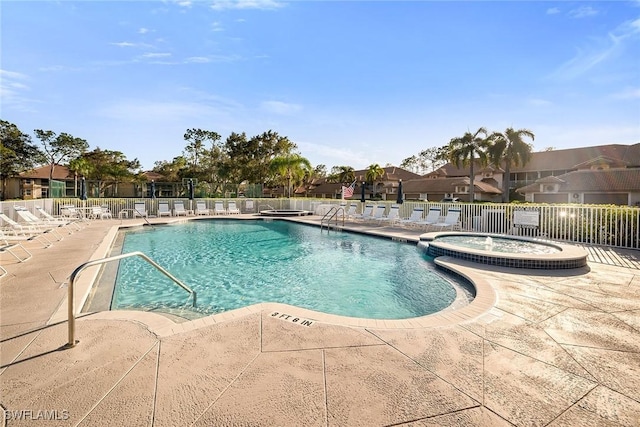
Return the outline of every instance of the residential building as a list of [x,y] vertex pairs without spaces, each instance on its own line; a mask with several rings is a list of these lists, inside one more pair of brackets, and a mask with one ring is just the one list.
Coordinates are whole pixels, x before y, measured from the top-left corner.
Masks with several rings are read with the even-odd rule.
[[[611,144],[599,146],[538,152],[532,153],[532,158],[527,164],[511,167],[510,191],[519,193],[523,200],[533,202],[637,205],[640,200],[640,144],[629,145]],[[406,199],[438,201],[444,198],[457,197],[462,201],[469,201],[469,167],[459,168],[450,163],[418,179],[404,182],[404,190]],[[476,163],[474,189],[476,201],[500,202],[505,171],[501,168],[485,167]]]
[[[360,199],[362,192],[362,186],[364,182],[365,189],[365,199],[390,200],[395,200],[397,197],[397,192],[400,180],[406,181],[420,178],[420,175],[395,166],[383,167],[384,174],[373,183],[365,183],[367,170],[362,170],[354,171],[355,178],[355,187],[353,199]],[[328,182],[326,178],[315,179],[310,185],[301,187],[296,190],[296,195],[319,198],[341,198],[342,194],[342,187],[344,183],[336,183]]]

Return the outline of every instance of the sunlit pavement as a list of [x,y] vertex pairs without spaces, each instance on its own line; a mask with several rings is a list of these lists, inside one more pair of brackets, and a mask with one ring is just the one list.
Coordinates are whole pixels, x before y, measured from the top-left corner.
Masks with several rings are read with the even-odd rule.
[[[114,226],[142,224],[139,220],[97,220],[47,249],[28,243],[33,258],[21,264],[3,252],[2,265],[9,273],[0,280],[0,398],[8,425],[186,426],[191,425],[370,426],[402,424],[444,426],[589,426],[612,425],[635,426],[640,425],[640,275],[639,252],[590,247],[590,268],[549,272],[488,267],[452,259],[445,261],[466,276],[489,284],[497,294],[495,305],[469,319],[456,321],[455,313],[440,325],[387,328],[383,321],[372,327],[344,326],[293,308],[274,316],[273,306],[264,305],[179,324],[160,314],[123,311],[81,314],[76,323],[76,346],[67,350],[66,285],[73,270],[109,245]],[[348,224],[360,231],[390,233],[398,240],[416,241],[421,231]],[[289,321],[302,312],[311,325]],[[305,217],[305,221],[318,223],[319,217]]]

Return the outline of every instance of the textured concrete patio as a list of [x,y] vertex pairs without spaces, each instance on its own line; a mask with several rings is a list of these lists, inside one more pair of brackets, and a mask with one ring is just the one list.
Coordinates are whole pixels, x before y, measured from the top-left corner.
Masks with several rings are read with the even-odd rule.
[[[590,268],[563,271],[517,270],[481,266],[454,259],[441,260],[465,276],[488,284],[496,291],[495,305],[469,318],[452,316],[429,327],[409,322],[402,327],[344,326],[330,318],[310,317],[310,311],[284,306],[287,315],[312,320],[310,327],[273,314],[279,306],[266,304],[180,324],[161,314],[127,311],[81,314],[76,324],[77,347],[62,349],[67,340],[66,283],[76,267],[110,246],[114,226],[134,224],[134,220],[99,220],[46,249],[26,245],[35,257],[21,264],[2,253],[2,265],[10,272],[0,280],[0,399],[8,425],[157,426],[267,425],[290,426],[376,426],[405,424],[415,426],[640,426],[640,253],[590,247]],[[415,242],[420,231],[357,225],[360,231],[382,233]]]

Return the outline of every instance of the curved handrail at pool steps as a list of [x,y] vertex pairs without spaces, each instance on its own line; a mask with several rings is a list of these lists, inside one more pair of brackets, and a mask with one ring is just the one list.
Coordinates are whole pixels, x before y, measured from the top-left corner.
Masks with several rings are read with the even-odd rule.
[[68,288],[68,341],[65,347],[70,348],[75,346],[77,342],[74,337],[75,333],[75,321],[74,298],[74,285],[76,279],[82,271],[89,267],[107,263],[108,262],[136,256],[138,256],[142,258],[186,291],[191,294],[193,301],[192,305],[195,307],[197,299],[197,293],[182,282],[142,252],[136,251],[128,253],[113,256],[94,260],[88,261],[77,267],[72,273],[70,277]]

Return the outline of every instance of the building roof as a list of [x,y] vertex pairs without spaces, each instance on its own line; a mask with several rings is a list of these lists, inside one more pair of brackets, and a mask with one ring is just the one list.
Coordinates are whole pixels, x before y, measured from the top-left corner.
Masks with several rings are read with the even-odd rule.
[[[436,179],[430,178],[423,178],[407,181],[403,181],[403,191],[406,193],[411,193],[415,194],[420,193],[451,193],[455,191],[455,185],[469,185],[469,178],[452,177],[450,178],[440,178]],[[489,183],[480,181],[475,181],[474,190],[475,192],[495,194],[501,194],[502,191]]]
[[627,145],[615,144],[567,149],[546,151],[533,153],[532,160],[525,165],[511,168],[511,172],[543,171],[556,170],[564,170],[578,169],[580,165],[588,164],[595,159],[602,158],[611,161],[623,161],[630,167],[640,167],[640,143],[632,145]]
[[153,171],[146,171],[141,174],[144,176],[150,181],[152,180],[157,182],[159,181],[163,181],[166,179],[164,175],[158,173]]
[[[50,175],[50,165],[44,165],[46,166],[39,167],[32,170],[23,172],[18,175],[22,178],[41,179],[49,179]],[[67,166],[59,165],[55,165],[53,176],[53,180],[65,180],[74,179],[74,174],[70,172]]]
[[[559,189],[560,192],[640,192],[640,168],[622,168],[618,169],[598,170],[583,170],[573,171],[558,177],[561,181]],[[516,189],[520,193],[526,193],[539,192],[542,179],[530,185]]]
[[[640,143],[630,145],[615,144],[538,152],[534,152],[529,162],[525,165],[511,166],[510,173],[566,170],[573,170],[588,167],[593,164],[604,163],[608,164],[612,167],[640,167]],[[448,163],[437,170],[426,175],[457,177],[469,176],[469,167],[458,168],[453,163]],[[476,161],[474,170],[477,174],[487,169]],[[499,168],[496,172],[503,172]]]

